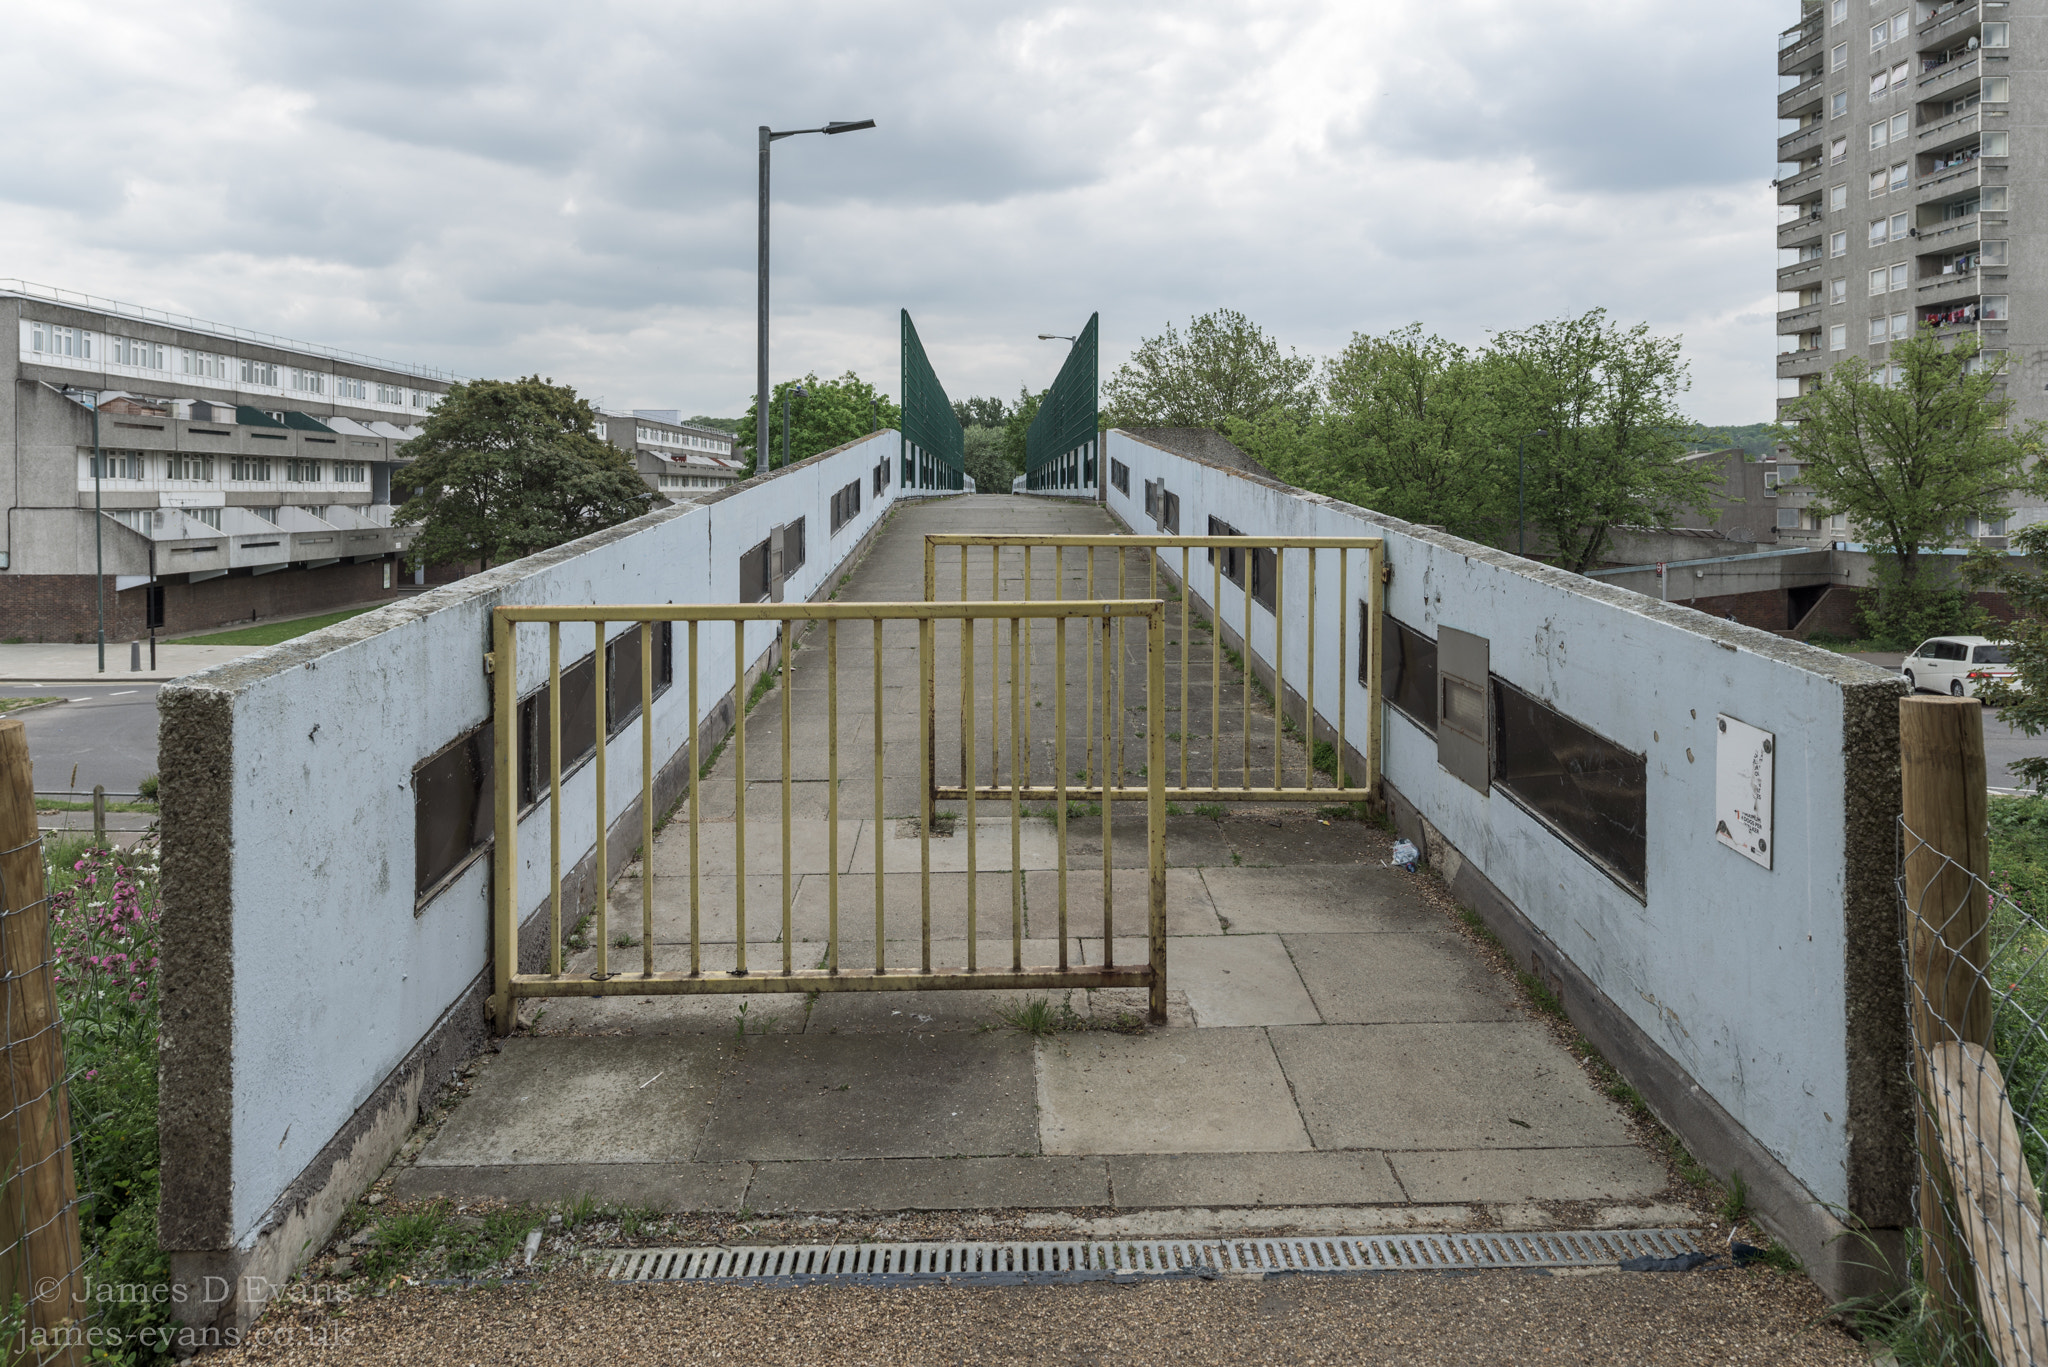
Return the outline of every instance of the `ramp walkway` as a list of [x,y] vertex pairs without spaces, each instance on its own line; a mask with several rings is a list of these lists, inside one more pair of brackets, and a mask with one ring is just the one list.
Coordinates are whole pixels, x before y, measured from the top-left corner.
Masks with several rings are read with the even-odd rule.
[[[1643,1207],[1673,1198],[1667,1166],[1510,982],[1459,930],[1440,888],[1387,865],[1392,837],[1369,824],[1250,804],[1168,814],[1168,1023],[1151,1027],[1142,990],[627,996],[523,1003],[519,1030],[479,1070],[467,1095],[393,1183],[397,1196],[546,1201],[580,1197],[671,1211],[1253,1210],[1341,1206],[1389,1225],[1654,1223],[1686,1219],[1686,1212]],[[869,735],[848,742],[842,725],[839,908],[843,957],[872,953],[875,842],[883,842],[890,905],[918,897],[916,738],[887,736],[885,815],[875,820]],[[1097,504],[970,494],[900,507],[835,596],[862,601],[922,599],[925,532],[1107,533],[1119,530]],[[795,959],[821,963],[827,868],[822,651],[801,642],[791,691]],[[656,963],[688,968],[688,827],[678,816],[613,887],[614,927],[640,927],[641,879],[654,879]],[[764,851],[780,841],[781,684],[759,696],[749,717],[748,828]],[[952,963],[967,932],[964,808],[931,832],[933,958]],[[1042,812],[1027,817],[1020,841],[1027,961],[1046,962],[1055,946],[1055,823]],[[1011,844],[1006,810],[979,844],[981,930],[990,960],[1010,955]],[[707,907],[718,901],[719,855],[734,836],[730,746],[711,769],[700,819]],[[1116,813],[1111,896],[1144,907],[1147,857],[1141,811]],[[1098,817],[1071,822],[1069,900],[1101,906],[1101,829]],[[749,879],[764,914],[748,923],[749,951],[762,965],[782,960],[779,874]],[[1102,960],[1101,921],[1076,913],[1067,930],[1074,963]],[[916,652],[888,651],[883,682],[894,697],[914,695]],[[939,669],[958,683],[957,642],[939,631]],[[1143,938],[1115,946],[1118,962],[1143,960]],[[1225,680],[1225,707],[1241,705],[1242,677]],[[1297,771],[1306,760],[1291,737],[1282,761]],[[733,936],[708,912],[703,940]],[[841,667],[865,682],[867,656]]]

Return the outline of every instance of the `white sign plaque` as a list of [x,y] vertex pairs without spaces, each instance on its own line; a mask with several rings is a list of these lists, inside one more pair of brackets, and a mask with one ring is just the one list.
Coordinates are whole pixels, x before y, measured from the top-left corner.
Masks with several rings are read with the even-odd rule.
[[1715,839],[1767,869],[1772,868],[1774,752],[1774,735],[1721,713],[1717,718]]

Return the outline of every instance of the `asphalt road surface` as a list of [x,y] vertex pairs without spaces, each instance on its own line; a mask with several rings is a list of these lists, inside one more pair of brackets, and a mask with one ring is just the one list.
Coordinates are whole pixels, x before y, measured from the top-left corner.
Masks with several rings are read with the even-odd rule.
[[60,705],[33,710],[19,717],[26,729],[34,771],[34,787],[39,791],[72,790],[87,791],[99,783],[112,792],[135,792],[141,779],[157,771],[157,734],[156,685],[137,682],[128,685],[0,684],[0,698],[62,696],[70,700]]

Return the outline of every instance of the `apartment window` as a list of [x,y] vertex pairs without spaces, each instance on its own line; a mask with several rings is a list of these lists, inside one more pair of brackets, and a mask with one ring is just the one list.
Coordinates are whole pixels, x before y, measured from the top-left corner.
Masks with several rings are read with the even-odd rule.
[[114,364],[146,369],[161,370],[167,369],[165,348],[159,345],[122,337],[109,337],[109,360]]
[[1881,218],[1870,222],[1868,232],[1868,244],[1872,246],[1880,245],[1888,241],[1888,220]]
[[1897,144],[1907,139],[1910,126],[1910,113],[1900,113],[1893,115],[1889,121],[1890,141]]
[[1908,236],[1908,228],[1909,214],[1902,212],[1890,216],[1890,238],[1894,241],[1904,241]]
[[1880,317],[1869,320],[1868,343],[1872,345],[1882,344],[1888,340],[1888,325],[1886,319]]
[[1830,160],[1831,164],[1838,164],[1846,160],[1848,143],[1847,138],[1835,138],[1831,145]]
[[1767,467],[1763,473],[1763,485],[1766,490],[1774,490],[1778,488],[1779,482],[1779,475],[1777,469]]
[[1891,316],[1890,321],[1890,335],[1893,340],[1904,338],[1910,335],[1911,330],[1910,321],[1910,315],[1906,313],[1898,313]]
[[2003,266],[2007,264],[2007,240],[1987,240],[1980,243],[1980,260],[1977,264],[1988,266]]
[[2009,316],[2008,311],[2008,295],[1986,295],[1982,297],[1981,318],[1988,321],[2007,321]]
[[1909,263],[1897,263],[1890,267],[1889,276],[1889,286],[1892,291],[1904,290],[1908,286]]
[[120,479],[139,480],[147,478],[147,458],[142,452],[103,450],[96,470],[96,461],[88,455],[87,465],[90,472],[95,473],[102,479]]
[[1900,62],[1893,67],[1891,73],[1891,88],[1895,91],[1903,89],[1907,82],[1910,64],[1906,62]]
[[358,461],[335,461],[333,465],[333,478],[336,483],[359,484],[368,483],[367,463]]
[[1987,49],[1996,48],[2005,48],[2009,46],[2009,22],[1985,22],[1981,30],[1981,46]]
[[[1437,713],[1437,642],[1390,616],[1382,615],[1382,694],[1388,703],[1428,733],[1435,734]],[[1367,617],[1366,605],[1361,604],[1360,684],[1366,684],[1369,653],[1365,648]]]
[[1881,295],[1886,292],[1887,273],[1885,269],[1880,268],[1870,271],[1868,276],[1869,294],[1873,296]]
[[1834,305],[1839,305],[1846,302],[1846,278],[1839,278],[1830,282],[1830,295],[1829,304]]
[[1869,126],[1869,147],[1874,150],[1887,146],[1889,140],[1888,121],[1881,120]]
[[1646,757],[1626,750],[1496,676],[1490,679],[1493,705],[1493,785],[1639,897],[1645,892],[1647,838]]
[[1868,98],[1875,100],[1886,94],[1888,82],[1888,73],[1881,68],[1869,78]]
[[404,404],[404,391],[402,387],[388,385],[380,383],[375,386],[376,402],[381,404],[400,405]]
[[92,334],[77,328],[38,323],[32,323],[32,351],[58,357],[85,359],[92,359]]
[[172,480],[211,482],[214,478],[214,458],[210,455],[200,455],[184,453],[174,453],[166,459],[166,477]]
[[1833,211],[1839,211],[1846,208],[1847,198],[1847,184],[1832,186],[1829,191],[1829,208]]
[[367,396],[367,382],[361,378],[343,377],[336,377],[336,398],[363,401]]
[[1845,256],[1847,252],[1847,231],[1838,231],[1830,236],[1830,256],[1836,258]]
[[1846,324],[1835,324],[1829,328],[1829,350],[1834,351],[1840,351],[1846,348]]
[[293,368],[289,372],[291,388],[296,391],[323,395],[325,391],[325,376],[317,372]]
[[272,461],[269,457],[234,456],[230,464],[230,479],[239,482],[264,482],[272,479]]
[[[1222,556],[1222,577],[1237,586],[1244,587],[1244,570],[1243,551],[1238,548],[1212,548],[1207,551],[1208,560],[1213,564]],[[1239,529],[1212,516],[1207,519],[1207,535],[1214,537],[1229,537],[1242,535]]]
[[1830,52],[1830,71],[1839,71],[1845,68],[1847,64],[1848,45],[1844,43],[1835,46]]
[[1908,168],[1909,163],[1901,162],[1891,166],[1889,180],[1890,188],[1894,192],[1906,190],[1909,176]]
[[1848,0],[1833,0],[1830,12],[1830,24],[1834,25],[1846,22]]
[[1884,170],[1880,169],[1870,173],[1869,184],[1869,197],[1873,199],[1880,197],[1887,193],[1887,178]]
[[1110,461],[1111,485],[1128,498],[1129,492],[1129,474],[1128,465],[1113,458]]
[[2003,76],[1984,78],[1981,89],[1981,101],[1989,103],[2002,103],[2010,101],[2010,78]]
[[279,383],[279,369],[276,365],[265,362],[243,359],[240,363],[240,378],[243,383],[271,387],[277,387]]
[[1887,19],[1871,27],[1869,32],[1870,40],[1870,49],[1874,51],[1886,45],[1891,40],[1891,21]]
[[312,483],[319,482],[321,461],[293,458],[285,461],[287,482],[302,483]]
[[1848,96],[1846,91],[1837,92],[1832,96],[1830,108],[1830,118],[1837,118],[1845,116],[1848,108]]
[[1777,528],[1788,530],[1796,530],[1800,528],[1801,518],[1801,511],[1797,509],[1780,507],[1777,512]]
[[423,410],[427,409],[433,396],[425,391],[414,390],[411,394],[411,407],[418,410]]
[[228,374],[228,359],[224,356],[185,349],[180,351],[180,370],[182,374],[203,378],[226,379]]

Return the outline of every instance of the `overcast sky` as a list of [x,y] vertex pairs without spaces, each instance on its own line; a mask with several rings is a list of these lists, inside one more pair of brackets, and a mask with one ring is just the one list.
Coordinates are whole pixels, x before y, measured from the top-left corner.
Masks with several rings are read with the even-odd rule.
[[549,375],[609,404],[737,415],[753,390],[756,129],[875,117],[878,130],[775,144],[773,374],[859,372],[897,393],[899,306],[910,309],[941,379],[954,397],[1049,384],[1064,346],[1033,340],[1102,314],[1104,376],[1146,335],[1218,306],[1240,309],[1284,342],[1319,355],[1411,319],[1460,341],[1597,306],[1685,337],[1695,416],[1714,424],[1765,421],[1773,409],[1774,33],[1797,16],[1789,0],[1680,5],[1667,0],[1174,0],[1170,3],[661,3],[654,0],[313,5],[50,0],[0,14],[9,77],[0,90],[0,273],[476,376]]

